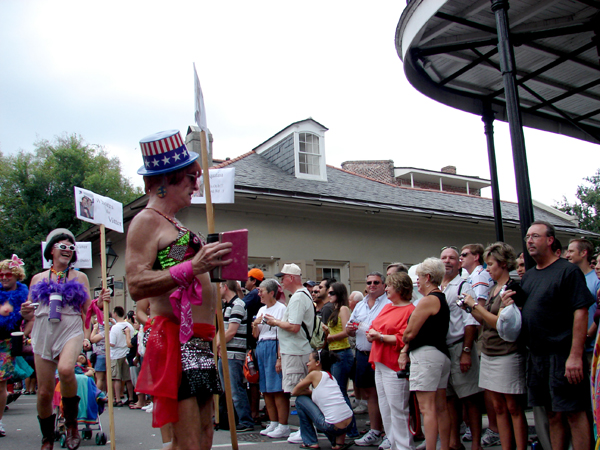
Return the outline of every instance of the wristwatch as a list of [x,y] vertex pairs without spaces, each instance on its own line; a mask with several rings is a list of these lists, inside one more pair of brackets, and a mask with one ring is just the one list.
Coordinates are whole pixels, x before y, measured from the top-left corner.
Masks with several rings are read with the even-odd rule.
[[471,353],[471,348],[466,346],[464,347],[463,347],[462,351],[466,353]]

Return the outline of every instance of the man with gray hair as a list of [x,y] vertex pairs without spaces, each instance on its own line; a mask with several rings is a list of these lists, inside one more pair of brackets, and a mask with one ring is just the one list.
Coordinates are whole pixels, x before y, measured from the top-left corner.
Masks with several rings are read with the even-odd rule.
[[358,303],[364,299],[364,295],[359,291],[353,291],[349,296],[349,307],[351,311],[353,311]]
[[359,446],[378,446],[382,441],[383,424],[379,408],[378,399],[375,383],[375,376],[374,371],[369,361],[369,357],[371,349],[371,344],[367,339],[366,334],[372,322],[378,315],[386,304],[391,303],[385,292],[385,277],[379,271],[368,274],[366,280],[368,295],[356,305],[347,324],[346,329],[349,335],[356,336],[356,364],[355,385],[360,388],[363,396],[367,401],[371,429],[360,439],[356,440],[355,444]]
[[404,264],[400,262],[396,262],[389,264],[386,269],[386,276],[388,276],[392,274],[392,273],[401,272],[408,273],[408,267]]
[[[293,263],[284,265],[280,273],[274,275],[281,278],[281,283],[285,291],[293,293],[282,319],[278,320],[269,314],[265,315],[264,321],[271,326],[278,327],[279,351],[278,360],[281,359],[282,383],[282,388],[288,399],[293,389],[308,373],[307,365],[312,348],[310,344],[310,339],[313,333],[315,310],[311,295],[302,283],[300,267]],[[288,438],[289,443],[302,443],[300,430]],[[308,331],[308,335],[302,329],[304,325]]]

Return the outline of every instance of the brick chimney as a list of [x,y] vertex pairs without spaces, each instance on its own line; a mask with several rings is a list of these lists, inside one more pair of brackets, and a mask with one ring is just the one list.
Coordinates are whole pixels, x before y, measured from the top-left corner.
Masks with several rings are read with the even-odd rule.
[[450,165],[443,167],[441,170],[442,173],[456,174],[457,172],[456,166]]

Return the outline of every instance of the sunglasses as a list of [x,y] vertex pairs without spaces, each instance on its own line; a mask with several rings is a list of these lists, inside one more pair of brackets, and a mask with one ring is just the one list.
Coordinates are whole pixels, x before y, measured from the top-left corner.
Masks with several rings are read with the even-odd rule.
[[456,246],[445,246],[441,248],[441,252],[442,252],[447,249],[452,249],[458,252],[458,250]]
[[185,175],[189,177],[193,180],[194,184],[200,176],[201,175],[200,172],[195,172],[197,173],[189,173]]
[[333,291],[329,291],[328,294],[328,296],[332,297],[336,295]]
[[378,285],[382,283],[379,281],[367,281],[366,284],[369,285],[369,286],[373,284],[374,285]]
[[318,294],[321,292],[318,290],[314,290],[316,291],[312,291],[312,294]]
[[0,272],[0,279],[9,279],[13,277],[14,275],[13,273],[9,273],[1,274]]
[[54,246],[55,249],[64,250],[75,251],[76,249],[75,245],[68,245],[60,243],[56,243]]
[[463,252],[465,253],[461,253],[460,256],[464,258],[468,256],[470,253],[468,252]]

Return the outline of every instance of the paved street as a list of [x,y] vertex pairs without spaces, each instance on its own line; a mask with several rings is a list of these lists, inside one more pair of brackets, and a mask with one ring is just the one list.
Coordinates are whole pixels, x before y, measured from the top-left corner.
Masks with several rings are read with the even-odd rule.
[[[0,450],[20,450],[39,449],[41,438],[36,413],[36,396],[21,396],[16,402],[9,405],[9,411],[5,412],[3,422],[7,433],[6,437],[0,439]],[[125,408],[115,408],[115,424],[116,448],[120,450],[160,450],[162,446],[159,432],[151,427],[151,415],[139,410],[131,410]],[[239,446],[244,448],[253,446],[258,450],[295,450],[300,446],[289,444],[284,440],[273,440],[260,435],[258,426],[255,433],[238,433]],[[216,431],[213,448],[231,449],[231,439],[228,431]],[[101,415],[102,425],[105,433],[109,436],[109,426],[108,411]],[[359,430],[365,429],[368,416],[365,414],[357,416]],[[84,440],[80,448],[97,447],[95,443],[96,431],[91,441]],[[325,450],[330,448],[326,439],[323,435],[319,435],[321,447]],[[298,421],[297,416],[293,415],[290,422],[293,429],[297,429]],[[530,411],[528,417],[530,424],[533,424]],[[59,449],[60,445],[56,443],[54,448]],[[470,443],[465,443],[466,447],[470,449]],[[103,448],[111,448],[109,443]],[[375,447],[366,447],[366,449],[375,449]],[[489,447],[494,450],[501,447]]]

